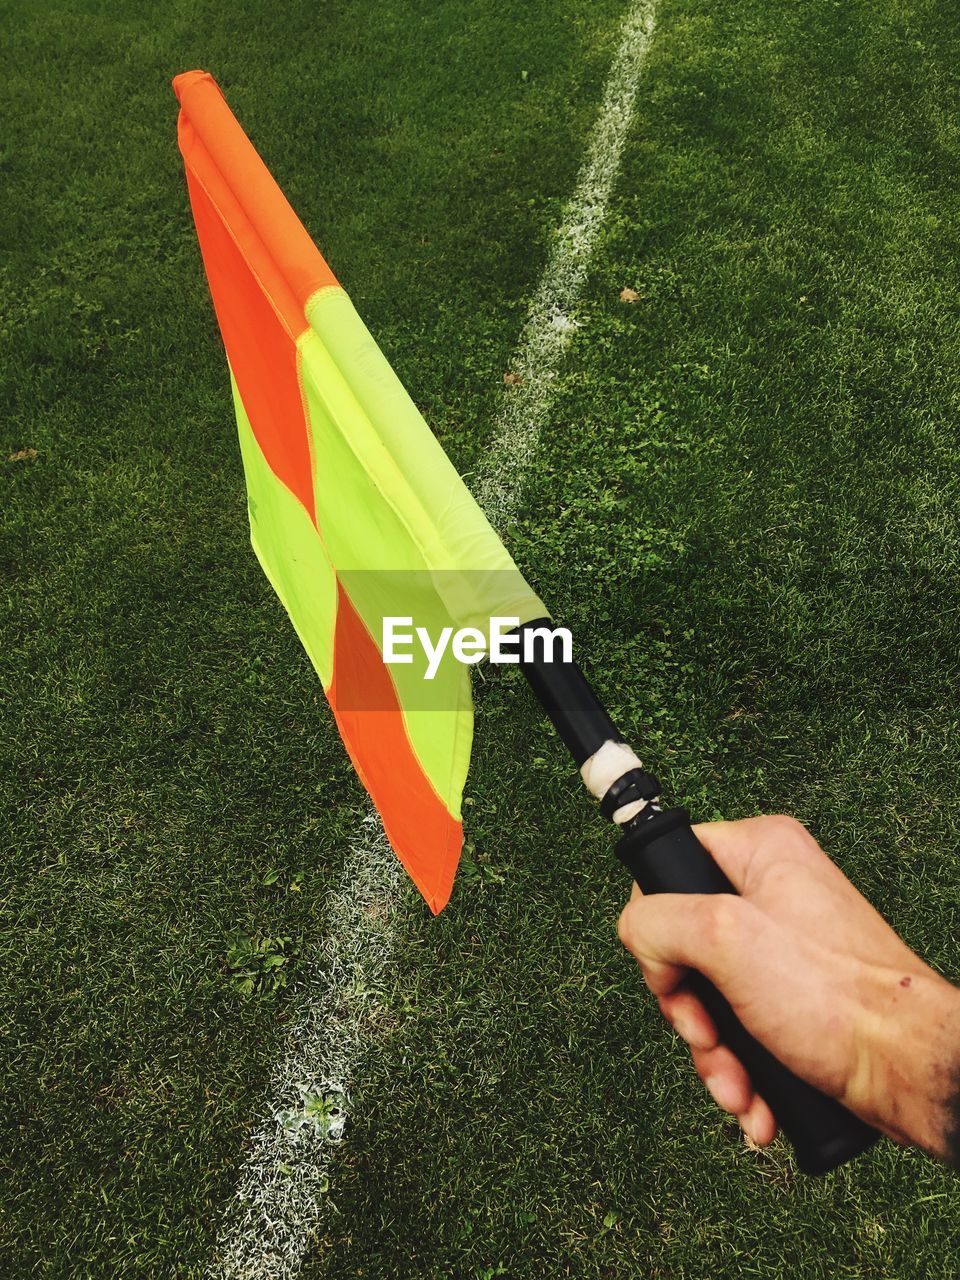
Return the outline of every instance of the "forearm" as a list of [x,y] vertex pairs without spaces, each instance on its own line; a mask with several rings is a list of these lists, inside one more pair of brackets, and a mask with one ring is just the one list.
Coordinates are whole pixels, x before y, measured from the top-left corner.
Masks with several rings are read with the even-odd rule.
[[924,964],[908,970],[883,970],[872,976],[870,984],[877,988],[866,1023],[865,1052],[859,1057],[862,1065],[851,1082],[851,1104],[899,1142],[915,1144],[960,1168],[960,992]]

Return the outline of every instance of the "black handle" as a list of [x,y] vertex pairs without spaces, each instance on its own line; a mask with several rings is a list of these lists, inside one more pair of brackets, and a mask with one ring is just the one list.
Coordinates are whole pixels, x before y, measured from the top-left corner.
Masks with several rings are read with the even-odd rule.
[[[700,973],[693,973],[688,982],[715,1021],[720,1038],[744,1065],[756,1090],[770,1107],[782,1131],[794,1146],[798,1166],[807,1174],[818,1174],[830,1171],[861,1153],[881,1136],[838,1102],[795,1076],[743,1028],[725,997]],[[617,845],[616,854],[629,869],[643,893],[735,893],[734,888],[694,834],[686,810],[674,809],[654,815],[626,832]]]

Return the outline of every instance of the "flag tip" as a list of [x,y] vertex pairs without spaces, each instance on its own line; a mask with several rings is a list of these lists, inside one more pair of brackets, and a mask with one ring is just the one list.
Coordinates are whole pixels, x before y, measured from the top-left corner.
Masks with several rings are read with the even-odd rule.
[[182,106],[184,90],[199,79],[212,79],[207,72],[198,69],[180,73],[175,76],[172,81],[172,86],[178,101]]

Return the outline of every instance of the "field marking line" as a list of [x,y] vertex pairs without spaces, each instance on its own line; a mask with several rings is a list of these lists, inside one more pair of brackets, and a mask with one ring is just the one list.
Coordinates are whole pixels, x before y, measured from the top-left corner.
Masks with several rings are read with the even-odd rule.
[[653,38],[655,0],[633,4],[623,20],[620,41],[606,81],[602,102],[573,194],[565,205],[549,258],[529,308],[510,371],[520,379],[509,388],[478,476],[475,495],[491,522],[502,529],[516,510],[524,480],[548,417],[562,360],[578,325],[572,313],[583,290],[634,115],[641,68]]
[[[341,877],[326,902],[326,934],[301,990],[286,1048],[272,1075],[267,1112],[251,1135],[235,1192],[225,1211],[215,1258],[208,1273],[212,1280],[295,1280],[316,1236],[328,1190],[329,1168],[346,1126],[351,1081],[389,1003],[397,917],[403,894],[403,874],[371,807],[351,845]],[[508,389],[475,485],[476,497],[494,525],[502,528],[511,518],[549,413],[562,358],[578,326],[571,315],[584,286],[634,114],[639,75],[653,36],[655,0],[635,0],[626,14],[585,159],[530,306],[512,364],[521,381]]]
[[311,974],[299,990],[294,1022],[287,1034],[286,1050],[272,1073],[267,1111],[249,1139],[236,1190],[227,1207],[210,1276],[220,1280],[289,1280],[297,1275],[313,1239],[328,1186],[328,1169],[346,1124],[350,1082],[364,1050],[376,1035],[376,1024],[386,1011],[390,962],[394,951],[395,918],[402,899],[403,871],[371,806],[350,846],[339,881],[326,900],[326,933],[311,961]]

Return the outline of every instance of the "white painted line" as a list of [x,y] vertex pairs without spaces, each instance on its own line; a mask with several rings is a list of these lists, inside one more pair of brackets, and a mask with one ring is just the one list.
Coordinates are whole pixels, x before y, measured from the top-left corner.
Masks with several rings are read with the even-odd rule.
[[502,528],[516,510],[523,482],[550,411],[560,364],[577,326],[573,312],[585,284],[596,243],[620,165],[622,153],[633,119],[640,71],[653,36],[655,0],[633,3],[624,19],[619,44],[605,86],[603,100],[574,191],[566,205],[549,259],[531,304],[510,371],[521,380],[506,389],[506,398],[475,487],[476,498],[493,524]]
[[[363,822],[340,879],[327,904],[327,935],[299,997],[296,1020],[288,1034],[287,1050],[272,1077],[268,1113],[251,1136],[234,1197],[227,1207],[215,1259],[209,1271],[211,1280],[291,1280],[297,1276],[318,1229],[327,1196],[329,1168],[346,1123],[350,1085],[391,994],[390,969],[403,874],[372,810]],[[508,389],[476,487],[476,496],[494,525],[502,527],[511,517],[549,413],[560,363],[577,325],[571,315],[582,290],[633,117],[639,73],[653,33],[654,0],[636,0],[627,13],[585,160],[530,308],[512,366],[522,382]]]
[[225,1214],[216,1257],[209,1274],[219,1280],[286,1280],[297,1275],[318,1225],[328,1187],[328,1169],[345,1127],[351,1078],[367,1045],[376,1038],[376,1025],[386,1007],[395,934],[395,915],[401,900],[403,872],[372,809],[363,821],[336,887],[327,900],[326,935],[312,964],[312,975],[299,994],[295,1022],[287,1034],[287,1051],[272,1075],[268,1113],[251,1136],[237,1188]]

